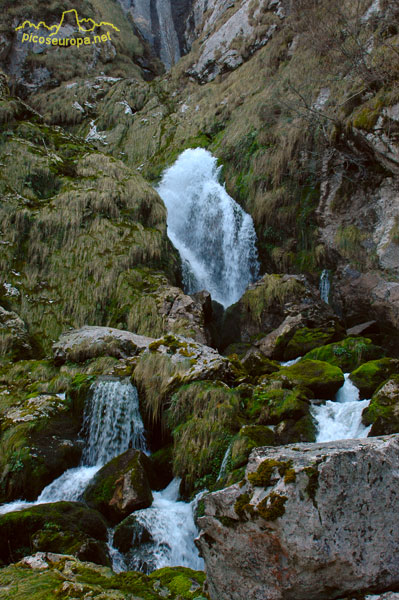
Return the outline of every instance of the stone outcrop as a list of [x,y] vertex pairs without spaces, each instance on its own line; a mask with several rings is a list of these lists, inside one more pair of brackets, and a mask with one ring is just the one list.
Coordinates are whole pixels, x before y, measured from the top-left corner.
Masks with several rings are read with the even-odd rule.
[[[32,353],[32,348],[27,328],[23,320],[14,312],[7,311],[0,305],[0,355],[9,355],[13,358],[17,359],[30,357]],[[11,294],[20,292],[11,286],[5,289]]]
[[115,458],[101,468],[87,488],[84,497],[88,505],[100,511],[111,523],[118,523],[134,511],[149,507],[153,499],[147,471],[150,471],[151,467],[149,460],[144,453],[137,450],[130,449],[123,454]]
[[117,358],[125,358],[133,356],[150,345],[153,339],[126,331],[108,327],[86,326],[85,327],[62,334],[60,338],[53,346],[54,359],[56,363],[61,364],[69,360],[73,362],[83,362],[91,358],[107,355]]
[[347,596],[357,591],[377,593],[396,588],[399,584],[396,552],[399,541],[399,528],[397,524],[399,470],[399,439],[397,435],[361,440],[348,440],[322,444],[305,444],[276,448],[258,448],[251,454],[244,481],[204,497],[205,515],[198,520],[201,531],[197,544],[205,560],[211,597],[215,600],[305,600],[328,600]]
[[234,339],[248,344],[253,343],[248,353],[255,352],[259,349],[264,356],[281,360],[289,360],[307,352],[314,348],[343,338],[345,332],[339,320],[329,305],[321,301],[319,291],[302,275],[288,275],[266,274],[257,282],[249,287],[239,302],[227,309],[224,323],[225,333],[223,347]]

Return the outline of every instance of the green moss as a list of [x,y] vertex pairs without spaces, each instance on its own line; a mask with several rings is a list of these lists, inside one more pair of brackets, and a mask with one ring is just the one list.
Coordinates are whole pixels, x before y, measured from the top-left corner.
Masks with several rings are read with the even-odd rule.
[[306,401],[306,393],[299,388],[291,390],[287,389],[271,389],[266,386],[255,388],[252,399],[249,403],[247,409],[250,419],[256,418],[264,424],[276,424],[285,419],[298,419],[309,414],[309,405]]
[[303,359],[290,367],[284,367],[277,373],[271,376],[277,380],[280,376],[284,376],[295,386],[301,386],[309,389],[313,393],[315,398],[332,398],[344,382],[344,376],[340,368],[323,361]]
[[370,132],[374,129],[379,117],[380,117],[383,106],[383,102],[379,99],[374,99],[372,102],[365,106],[360,107],[355,113],[352,119],[352,123],[354,127]]
[[319,477],[318,464],[314,464],[313,466],[307,467],[304,470],[308,478],[308,482],[305,490],[308,496],[312,501],[315,507],[317,508],[317,504],[316,497],[319,486]]
[[243,520],[247,519],[247,513],[252,516],[255,514],[254,506],[250,504],[251,496],[247,493],[242,493],[237,499],[234,505],[234,509],[239,518]]
[[320,360],[339,367],[345,372],[351,372],[365,362],[383,357],[383,349],[373,344],[369,338],[357,337],[350,337],[341,341],[326,345],[315,349],[305,355],[304,359]]
[[249,482],[253,485],[268,488],[271,484],[271,479],[274,473],[275,469],[277,469],[280,477],[284,477],[288,471],[292,469],[292,461],[279,461],[272,459],[266,459],[259,465],[256,472],[248,474],[248,478]]
[[366,398],[370,398],[379,385],[398,369],[398,361],[390,358],[384,358],[382,359],[370,361],[363,364],[350,374],[350,378],[359,389],[361,397]]
[[290,468],[286,470],[284,477],[284,481],[286,484],[293,483],[296,481],[296,473],[294,468]]
[[297,329],[292,337],[287,340],[287,336],[280,336],[276,341],[276,350],[275,348],[276,357],[285,360],[290,360],[306,353],[312,350],[328,343],[340,336],[335,325],[324,329],[313,329],[306,327]]
[[288,498],[285,496],[273,492],[265,498],[258,504],[256,508],[257,512],[264,520],[269,521],[274,521],[278,518],[282,517],[285,512],[285,504]]

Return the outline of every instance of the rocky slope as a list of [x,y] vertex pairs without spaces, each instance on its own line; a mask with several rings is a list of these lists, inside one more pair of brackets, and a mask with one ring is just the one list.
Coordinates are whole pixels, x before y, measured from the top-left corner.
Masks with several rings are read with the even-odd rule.
[[[104,465],[82,503],[72,502],[0,515],[0,529],[9,541],[0,553],[3,566],[35,551],[62,553],[69,556],[42,555],[0,569],[0,598],[17,597],[40,579],[34,600],[53,594],[62,597],[206,598],[203,577],[193,572],[114,575],[109,569],[106,529],[151,500],[151,494],[179,475],[182,495],[188,500],[205,487],[211,492],[199,506],[202,551],[206,559],[211,598],[309,598],[331,600],[349,594],[381,593],[384,600],[393,600],[398,571],[390,562],[396,538],[393,524],[396,437],[314,446],[318,429],[313,408],[333,398],[347,374],[370,404],[361,417],[373,435],[399,434],[398,351],[399,322],[398,145],[398,9],[393,1],[330,2],[255,0],[132,1],[88,0],[80,5],[71,0],[39,10],[33,3],[7,3],[0,41],[0,213],[0,502],[35,499],[47,484],[81,460],[83,416],[98,378],[127,379],[137,387],[151,460],[131,449]],[[201,146],[219,158],[227,191],[252,215],[257,232],[261,277],[224,313],[206,291],[189,296],[183,291],[180,258],[167,236],[166,209],[154,187],[165,167],[171,165],[183,149]],[[77,8],[83,16],[115,22],[120,30],[110,43],[83,49],[22,46],[15,28],[22,18],[58,23],[61,11]],[[323,269],[331,281],[329,305],[322,301],[317,286]],[[263,572],[265,546],[275,567]],[[370,517],[373,542],[366,535],[365,515]],[[70,22],[63,33],[71,37],[78,35]],[[279,364],[302,356],[294,365]],[[305,534],[298,517],[309,524]],[[170,70],[165,75],[159,57]]]

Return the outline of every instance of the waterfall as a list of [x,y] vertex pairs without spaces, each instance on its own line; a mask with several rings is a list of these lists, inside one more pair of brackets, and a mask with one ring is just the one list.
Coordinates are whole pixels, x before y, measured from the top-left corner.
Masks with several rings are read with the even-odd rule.
[[171,167],[165,171],[157,190],[166,205],[168,213],[167,224],[169,237],[179,252],[182,260],[185,291],[190,294],[205,289],[209,291],[213,299],[222,304],[225,308],[238,301],[249,284],[257,278],[259,267],[257,256],[255,231],[252,219],[227,193],[224,186],[219,183],[221,167],[217,167],[217,159],[205,149],[197,148],[185,150]]
[[227,449],[224,455],[220,468],[217,479],[218,482],[226,473],[226,469],[228,461],[230,457],[231,451],[231,444],[230,444]]
[[171,3],[164,0],[156,0],[156,7],[159,23],[160,49],[160,58],[168,70],[180,59],[180,50],[178,37],[173,19]]
[[83,431],[87,436],[87,442],[83,451],[82,460],[82,465],[103,465],[131,447],[145,451],[146,449],[145,442],[144,427],[139,409],[139,401],[137,391],[127,378],[123,381],[108,379],[96,381],[91,388],[91,397],[85,408],[83,424]]
[[329,273],[328,270],[324,269],[321,274],[320,278],[319,289],[321,298],[324,302],[328,304],[329,303],[330,285]]
[[104,378],[93,383],[90,389],[90,397],[85,407],[82,431],[86,438],[86,444],[82,455],[81,466],[67,470],[58,478],[44,488],[37,500],[33,502],[16,501],[0,507],[0,514],[16,511],[32,505],[59,501],[63,500],[74,501],[81,499],[87,485],[101,467],[115,457],[124,452],[130,447],[146,451],[143,422],[139,410],[139,401],[137,391],[128,379],[121,381],[116,379]]
[[341,439],[366,438],[372,426],[367,427],[362,424],[362,412],[369,404],[371,400],[359,400],[359,391],[349,378],[349,373],[345,373],[345,384],[337,392],[335,401],[328,401],[324,404],[312,407],[312,414],[316,421],[318,431],[316,442],[324,442],[333,441]]
[[148,573],[166,566],[183,566],[198,570],[203,570],[204,564],[194,543],[194,538],[198,535],[193,515],[193,509],[195,502],[187,503],[178,500],[179,494],[180,479],[175,478],[163,491],[153,493],[154,499],[152,506],[134,513],[137,522],[144,526],[150,535],[151,541],[142,543],[139,547],[129,552],[125,559],[126,564],[129,570],[136,570]]

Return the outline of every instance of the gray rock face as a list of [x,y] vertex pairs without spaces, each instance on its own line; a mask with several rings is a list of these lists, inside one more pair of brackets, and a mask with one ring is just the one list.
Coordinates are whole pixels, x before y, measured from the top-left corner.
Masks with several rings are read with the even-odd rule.
[[[12,356],[16,358],[29,357],[32,350],[27,329],[23,320],[14,312],[8,311],[0,306],[0,355],[10,354]],[[9,288],[12,290],[16,288]]]
[[68,360],[75,362],[83,362],[88,359],[108,354],[117,358],[124,358],[135,355],[141,350],[145,349],[154,339],[143,336],[137,335],[128,331],[121,330],[108,327],[90,326],[85,326],[80,329],[75,330],[62,334],[58,342],[53,345],[54,358],[56,362],[62,363]]
[[[399,586],[399,568],[397,557],[399,526],[397,515],[399,504],[399,435],[359,440],[349,440],[320,444],[302,444],[276,448],[257,448],[251,453],[244,482],[205,496],[205,515],[198,520],[201,531],[197,543],[205,560],[211,598],[217,600],[326,600],[346,596],[361,589],[372,595]],[[383,594],[384,600],[393,596]]]

